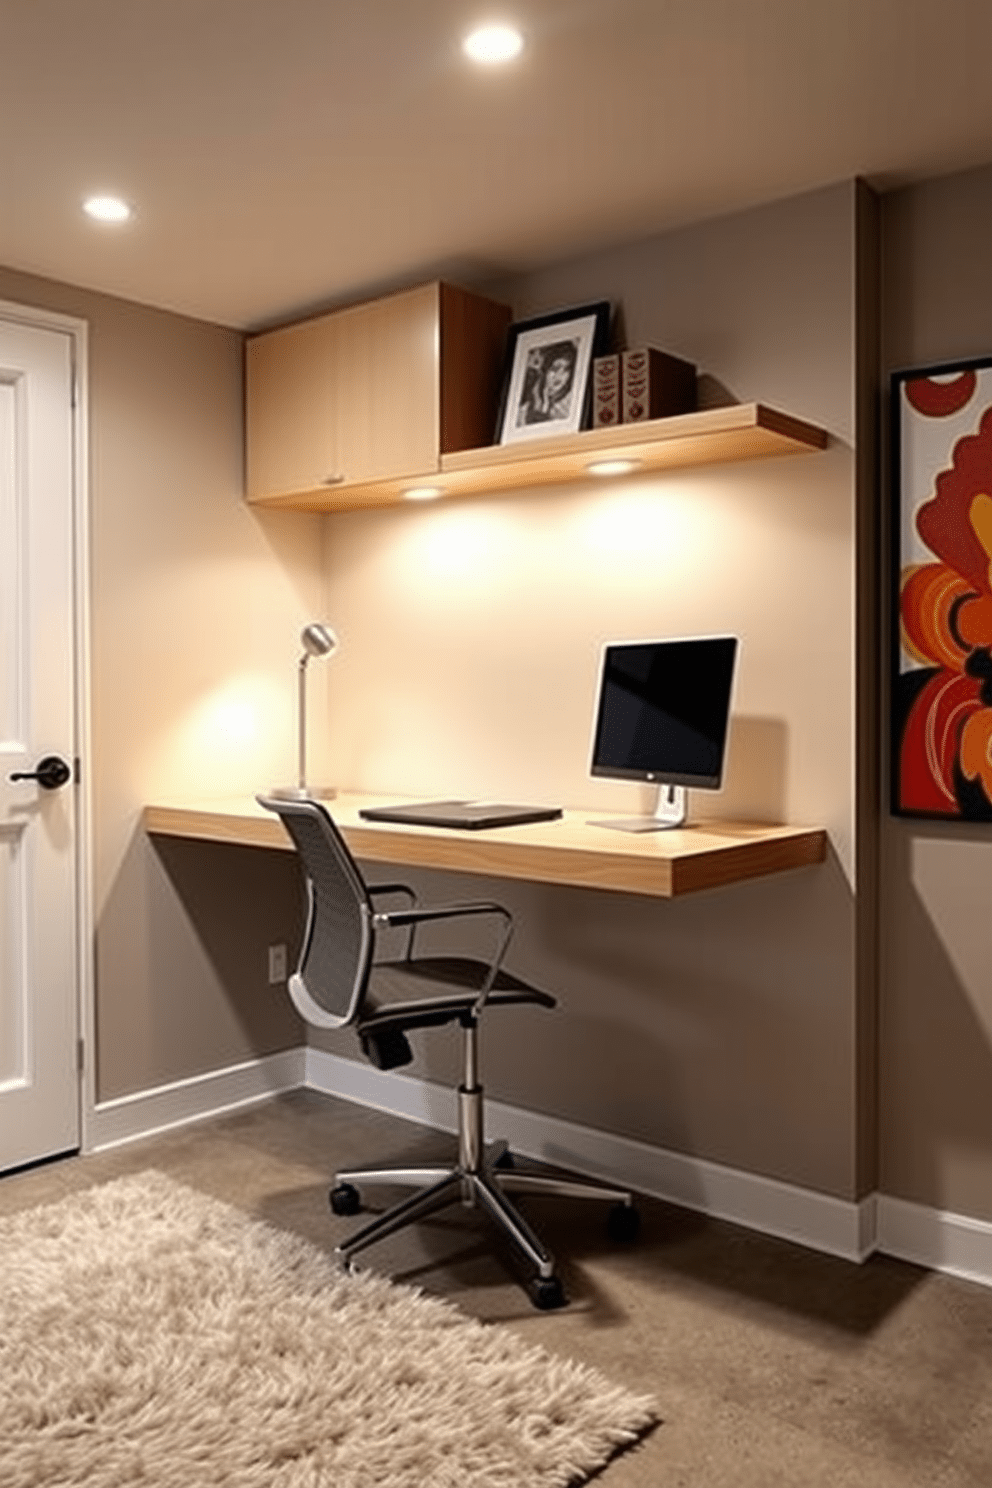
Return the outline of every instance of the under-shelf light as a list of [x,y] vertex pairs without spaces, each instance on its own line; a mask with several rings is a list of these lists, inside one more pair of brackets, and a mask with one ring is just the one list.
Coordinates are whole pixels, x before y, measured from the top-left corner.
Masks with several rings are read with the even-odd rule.
[[437,498],[443,494],[442,488],[437,486],[421,486],[408,489],[402,493],[405,500],[412,501],[429,501]]
[[612,459],[607,458],[590,462],[586,467],[587,473],[594,476],[611,477],[618,477],[629,473],[638,467],[640,461],[633,459],[618,458]]

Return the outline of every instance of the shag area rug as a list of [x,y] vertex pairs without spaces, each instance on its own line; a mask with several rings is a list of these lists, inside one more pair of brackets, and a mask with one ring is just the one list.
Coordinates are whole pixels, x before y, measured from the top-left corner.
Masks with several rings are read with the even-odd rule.
[[357,1488],[559,1488],[583,1481],[657,1419],[651,1399],[614,1386],[594,1371],[522,1342],[509,1330],[468,1319],[452,1305],[367,1273],[348,1276],[317,1248],[150,1171],[0,1221],[0,1482],[7,1488]]

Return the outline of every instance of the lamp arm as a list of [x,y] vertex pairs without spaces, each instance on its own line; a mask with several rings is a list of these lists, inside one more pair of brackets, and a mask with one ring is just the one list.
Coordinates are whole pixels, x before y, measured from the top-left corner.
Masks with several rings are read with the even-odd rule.
[[305,651],[299,662],[298,675],[298,785],[302,795],[306,790],[306,669],[309,656]]

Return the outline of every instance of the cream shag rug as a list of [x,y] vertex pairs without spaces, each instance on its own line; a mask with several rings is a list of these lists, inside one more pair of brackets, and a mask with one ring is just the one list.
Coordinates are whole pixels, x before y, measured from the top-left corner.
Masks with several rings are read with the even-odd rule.
[[5,1488],[124,1488],[543,1488],[581,1482],[657,1419],[651,1400],[613,1386],[596,1372],[523,1343],[508,1330],[468,1319],[453,1306],[366,1273],[347,1277],[317,1248],[148,1171],[0,1221],[0,1480]]

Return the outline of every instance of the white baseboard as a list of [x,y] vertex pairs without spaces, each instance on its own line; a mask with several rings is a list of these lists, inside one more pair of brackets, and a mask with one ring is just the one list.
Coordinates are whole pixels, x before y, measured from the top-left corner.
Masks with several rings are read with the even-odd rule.
[[[876,1250],[930,1269],[992,1286],[992,1224],[875,1193],[858,1202],[844,1200],[491,1100],[487,1106],[490,1128],[523,1155],[606,1180],[693,1210],[858,1263]],[[398,1072],[387,1072],[316,1049],[298,1048],[98,1104],[86,1119],[84,1151],[96,1152],[239,1109],[300,1086],[370,1106],[436,1129],[454,1132],[458,1121],[454,1091]]]
[[[503,1137],[522,1155],[625,1186],[645,1194],[854,1261],[863,1260],[874,1247],[874,1199],[854,1203],[737,1170],[490,1100],[486,1108],[492,1135]],[[456,1131],[456,1105],[454,1091],[405,1075],[384,1071],[308,1047],[305,1084],[311,1088],[395,1114],[441,1130]]]
[[96,1104],[84,1123],[84,1152],[96,1152],[247,1106],[305,1083],[306,1051],[299,1047],[283,1052]]
[[925,1267],[992,1287],[992,1223],[882,1195],[878,1195],[877,1248],[887,1254]]

